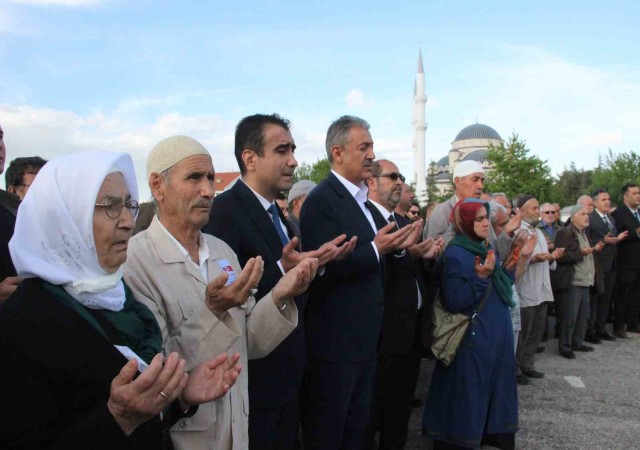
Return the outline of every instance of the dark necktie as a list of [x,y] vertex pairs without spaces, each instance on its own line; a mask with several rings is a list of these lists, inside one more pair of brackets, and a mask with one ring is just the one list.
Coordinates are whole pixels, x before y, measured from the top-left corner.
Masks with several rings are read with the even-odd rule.
[[608,215],[605,215],[604,218],[605,222],[607,226],[610,231],[612,230],[612,225],[611,223]]
[[636,222],[640,223],[640,218],[638,212],[639,211],[635,211],[633,214],[636,220]]
[[396,227],[396,229],[400,229],[399,228],[396,221],[394,216],[393,213],[391,213],[388,218],[388,222],[390,223],[394,223]]
[[289,241],[283,230],[281,221],[279,216],[279,212],[277,207],[275,204],[271,204],[267,211],[271,214],[271,218],[276,231],[283,245],[286,245]]

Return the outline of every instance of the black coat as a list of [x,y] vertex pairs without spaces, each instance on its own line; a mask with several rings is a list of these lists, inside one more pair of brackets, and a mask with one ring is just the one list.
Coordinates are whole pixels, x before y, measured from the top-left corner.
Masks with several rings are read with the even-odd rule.
[[[590,245],[594,246],[599,242],[604,240],[605,235],[609,234],[613,237],[617,237],[618,231],[614,218],[609,215],[609,219],[612,225],[612,229],[610,231],[608,225],[595,209],[589,216],[589,226],[587,229],[587,234],[589,238]],[[612,245],[606,244],[602,251],[594,253],[594,259],[597,270],[604,272],[615,271],[616,249],[616,245]]]
[[[414,346],[415,333],[419,330],[418,289],[420,289],[424,309],[427,302],[427,295],[425,277],[422,259],[413,257],[407,250],[402,257],[390,253],[385,256],[384,314],[382,331],[379,343],[379,356],[387,356],[397,354],[407,354]],[[396,221],[399,227],[403,227],[411,223],[408,219],[396,215]]]
[[[21,284],[16,291],[0,308],[0,349],[3,365],[0,375],[0,402],[2,413],[0,417],[0,446],[3,450],[16,449],[90,449],[94,450],[159,449],[164,428],[157,417],[140,426],[128,438],[121,430],[107,408],[111,382],[128,360],[83,317],[59,301],[44,287],[40,279],[28,279]],[[167,426],[176,421],[165,417]]]
[[[260,255],[264,262],[264,273],[258,287],[257,300],[270,292],[282,276],[282,272],[277,263],[282,256],[282,243],[267,212],[255,195],[245,183],[238,180],[231,189],[215,197],[209,223],[203,227],[203,231],[219,238],[229,245],[236,254],[240,263],[243,267],[250,258]],[[277,348],[264,358],[249,361],[249,391],[251,408],[272,408],[290,402],[298,392],[302,381],[306,350],[304,334],[304,306],[305,300],[303,296],[295,299],[298,310],[298,326]],[[278,208],[281,222],[287,227],[289,238],[295,237],[293,231]]]
[[635,218],[627,206],[623,204],[618,207],[612,214],[615,220],[619,232],[628,231],[628,237],[617,245],[617,268],[636,271],[640,271],[640,238],[636,230],[640,227],[640,223]]
[[309,290],[306,327],[308,351],[320,360],[336,362],[363,363],[375,361],[382,324],[384,304],[382,266],[372,245],[375,234],[369,222],[354,198],[332,172],[307,197],[301,211],[300,222],[303,250],[314,250],[344,232],[348,239],[357,236],[356,248],[345,259],[327,264],[323,275],[316,277]]
[[583,260],[583,256],[578,239],[575,234],[576,230],[572,223],[557,232],[554,243],[555,248],[564,248],[565,251],[562,257],[556,260],[557,264],[554,274],[555,289],[567,289],[571,287],[573,280],[575,269],[575,264]]
[[13,265],[8,248],[8,244],[13,235],[15,226],[17,212],[19,201],[18,197],[3,190],[0,190],[0,281],[9,276],[16,276],[16,271]]

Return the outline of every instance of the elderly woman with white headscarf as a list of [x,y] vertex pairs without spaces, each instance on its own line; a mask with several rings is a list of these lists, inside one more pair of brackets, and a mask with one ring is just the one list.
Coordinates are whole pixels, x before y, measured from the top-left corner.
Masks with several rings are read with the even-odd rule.
[[160,354],[162,338],[153,314],[135,299],[122,280],[120,266],[124,262],[138,207],[137,185],[131,157],[122,153],[93,152],[62,157],[51,161],[43,168],[20,207],[14,235],[9,247],[17,271],[25,280],[0,309],[0,353],[2,357],[0,407],[0,449],[82,448],[93,449],[158,449],[170,442],[166,430],[181,417],[195,413],[195,405],[213,400],[225,394],[239,375],[238,354],[228,358],[223,354],[200,365],[188,375],[183,371],[185,363],[175,352],[165,358]]

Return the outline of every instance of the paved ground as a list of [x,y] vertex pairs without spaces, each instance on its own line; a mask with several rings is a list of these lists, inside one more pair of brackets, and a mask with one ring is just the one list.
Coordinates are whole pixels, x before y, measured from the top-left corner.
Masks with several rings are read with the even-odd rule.
[[[594,353],[577,353],[577,360],[567,360],[559,356],[557,349],[557,340],[553,339],[545,343],[547,351],[537,356],[537,369],[546,373],[543,380],[534,380],[531,386],[519,386],[519,408],[520,430],[517,435],[517,449],[640,449],[640,334],[629,334],[630,339],[596,345]],[[422,408],[415,408],[412,413],[407,449],[428,449],[431,445],[420,436]],[[420,400],[425,400],[433,363],[423,360],[417,394]],[[585,387],[573,387],[565,377],[579,377]]]

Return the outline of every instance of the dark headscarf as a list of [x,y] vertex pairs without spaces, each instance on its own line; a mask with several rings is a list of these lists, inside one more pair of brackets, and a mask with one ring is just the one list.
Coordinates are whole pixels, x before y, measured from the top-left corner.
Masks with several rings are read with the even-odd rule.
[[[482,200],[473,198],[467,198],[456,203],[450,215],[450,221],[453,225],[456,232],[455,236],[449,245],[454,245],[462,247],[469,251],[475,256],[479,256],[483,264],[490,248],[489,242],[475,234],[474,227],[476,215],[481,208],[485,208],[488,216],[490,212],[490,208],[488,203]],[[513,281],[500,265],[500,261],[496,260],[496,264],[491,276],[494,287],[499,296],[502,301],[511,307],[515,306],[512,296],[513,296],[512,287]]]

